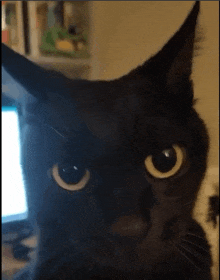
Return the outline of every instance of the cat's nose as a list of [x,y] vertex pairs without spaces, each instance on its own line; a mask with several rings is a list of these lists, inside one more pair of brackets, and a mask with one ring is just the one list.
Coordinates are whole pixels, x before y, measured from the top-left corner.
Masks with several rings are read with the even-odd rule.
[[122,216],[117,219],[111,226],[111,230],[110,228],[111,233],[121,236],[125,236],[130,237],[128,236],[134,237],[141,236],[146,231],[147,227],[147,223],[140,217],[136,215],[130,215],[126,216]]

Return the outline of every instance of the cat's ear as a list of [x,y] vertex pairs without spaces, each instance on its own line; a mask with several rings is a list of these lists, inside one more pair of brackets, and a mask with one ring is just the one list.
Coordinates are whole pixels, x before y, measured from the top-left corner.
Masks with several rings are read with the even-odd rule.
[[[25,89],[26,93],[27,93],[38,99],[42,101],[47,99],[47,94],[49,90],[49,92],[58,90],[60,88],[59,81],[52,76],[51,72],[47,71],[11,49],[4,44],[2,44],[2,77],[3,93],[10,96],[11,98],[18,99],[18,94],[13,95],[13,90],[15,89],[15,85],[20,85],[17,87]],[[22,95],[21,91],[20,93],[21,97]]]
[[192,62],[195,39],[195,35],[197,19],[200,7],[200,2],[196,2],[194,6],[183,24],[180,28],[161,50],[156,55],[152,57],[141,66],[136,69],[129,74],[128,75],[139,78],[144,76],[152,78],[157,84],[174,89],[176,85],[180,85],[190,80],[190,76],[192,71]]
[[21,104],[24,109],[24,114],[43,122],[63,134],[64,134],[78,125],[81,121],[77,114],[74,102],[70,102],[70,93],[74,86],[70,80],[61,74],[54,71],[48,71],[35,64],[23,56],[15,52],[2,43],[2,93],[6,96]]

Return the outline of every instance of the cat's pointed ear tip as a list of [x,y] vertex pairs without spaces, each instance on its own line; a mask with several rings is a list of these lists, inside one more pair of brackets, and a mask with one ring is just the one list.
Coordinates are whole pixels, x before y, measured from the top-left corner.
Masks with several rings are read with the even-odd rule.
[[193,9],[199,9],[200,7],[200,1],[195,1],[193,7]]
[[191,22],[194,22],[194,24],[197,20],[198,15],[200,11],[200,1],[195,1],[195,2],[189,13],[187,18],[186,18],[185,22],[188,22],[187,25]]
[[197,14],[199,12],[200,8],[200,1],[195,1],[195,3],[192,9],[192,14],[193,12]]

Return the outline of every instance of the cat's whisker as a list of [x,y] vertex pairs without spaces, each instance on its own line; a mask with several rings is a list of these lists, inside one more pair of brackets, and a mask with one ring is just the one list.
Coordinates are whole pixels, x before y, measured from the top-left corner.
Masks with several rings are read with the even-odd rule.
[[208,250],[205,248],[196,244],[196,243],[189,241],[183,238],[181,238],[182,241],[187,243],[190,244],[194,245],[196,247],[201,249],[209,254],[210,253],[209,250]]
[[185,235],[190,235],[198,238],[203,240],[207,242],[206,239],[198,235],[191,233],[187,232],[188,233]]
[[65,136],[59,132],[54,128],[51,126],[49,126],[50,128],[54,130],[57,134],[64,138],[66,138],[66,136]]
[[193,200],[189,202],[188,202],[183,205],[184,206],[191,204],[195,203],[194,202]]
[[178,245],[178,247],[174,244],[175,247],[182,256],[184,257],[192,264],[199,270],[201,270],[201,268],[196,265],[193,261],[194,260],[192,260],[183,252],[182,248],[180,249]]
[[[184,244],[178,244],[178,248],[180,249],[180,248],[184,250],[186,251],[184,252],[189,252],[193,257],[197,258],[197,260],[201,261],[204,265],[206,261],[206,258],[203,256],[205,255],[196,251],[191,248],[187,248],[189,247],[182,245]],[[209,258],[208,259],[209,261]]]

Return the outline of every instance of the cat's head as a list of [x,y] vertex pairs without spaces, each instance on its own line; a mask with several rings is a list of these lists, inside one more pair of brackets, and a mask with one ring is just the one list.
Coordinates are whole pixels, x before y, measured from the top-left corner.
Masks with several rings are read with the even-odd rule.
[[[98,81],[70,80],[61,75],[46,71],[4,46],[2,56],[4,85],[10,95],[13,89],[13,95],[22,106],[23,168],[28,190],[28,199],[31,219],[36,220],[40,231],[40,239],[42,259],[55,255],[61,254],[63,259],[73,259],[78,252],[91,257],[92,261],[117,268],[142,268],[151,265],[154,261],[169,258],[173,242],[178,242],[178,237],[185,234],[188,230],[196,195],[205,172],[208,147],[208,137],[204,124],[194,109],[193,88],[191,77],[196,25],[200,2],[196,2],[191,12],[180,29],[157,54],[140,66],[123,77],[110,81]],[[63,251],[68,251],[65,258]]]

